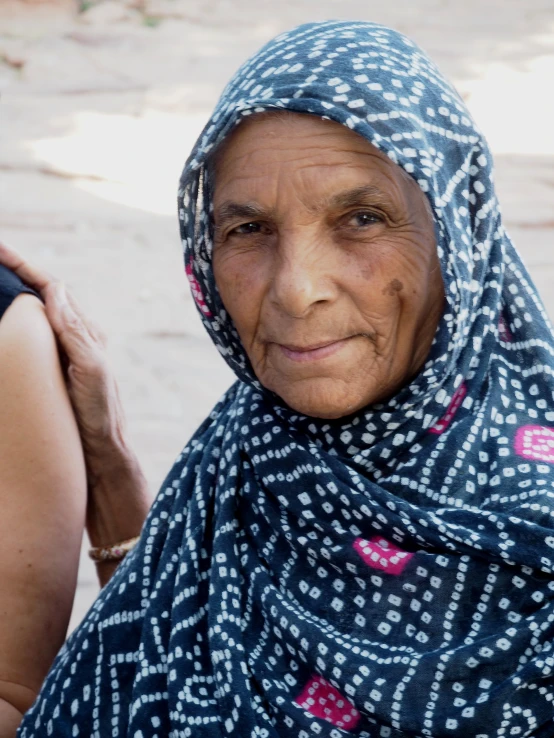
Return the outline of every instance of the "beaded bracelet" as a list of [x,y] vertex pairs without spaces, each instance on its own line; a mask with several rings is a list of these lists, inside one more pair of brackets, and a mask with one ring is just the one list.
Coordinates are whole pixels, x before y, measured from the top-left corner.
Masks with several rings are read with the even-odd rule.
[[112,562],[121,561],[126,555],[130,551],[135,547],[139,539],[139,536],[138,536],[107,546],[97,547],[90,547],[88,554],[91,559],[97,563],[102,562]]

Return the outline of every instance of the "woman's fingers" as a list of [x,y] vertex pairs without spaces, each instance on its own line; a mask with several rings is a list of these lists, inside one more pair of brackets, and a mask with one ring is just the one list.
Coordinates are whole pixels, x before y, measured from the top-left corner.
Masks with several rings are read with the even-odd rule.
[[47,286],[44,293],[47,317],[55,332],[68,363],[66,370],[69,391],[79,427],[89,473],[94,476],[100,476],[103,465],[108,463],[111,450],[110,438],[123,438],[125,423],[124,416],[117,390],[117,385],[110,369],[101,333],[82,312],[73,298],[67,294],[63,283],[53,281]]
[[76,366],[83,372],[94,372],[95,366],[100,363],[100,356],[105,346],[98,332],[80,310],[73,299],[69,297],[63,284],[59,282],[50,282],[44,290],[45,305],[47,316],[70,363]]
[[94,340],[104,347],[106,346],[107,340],[105,334],[100,330],[96,324],[87,317],[71,293],[67,292],[64,287],[66,297],[72,309],[81,321],[92,338]]
[[0,263],[10,269],[18,275],[22,281],[39,292],[43,296],[43,292],[54,279],[53,277],[46,272],[35,267],[27,262],[14,250],[0,242]]

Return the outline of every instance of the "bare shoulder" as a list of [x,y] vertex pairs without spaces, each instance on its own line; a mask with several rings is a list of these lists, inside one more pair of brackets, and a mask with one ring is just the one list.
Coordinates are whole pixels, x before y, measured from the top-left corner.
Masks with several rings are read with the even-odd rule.
[[[45,433],[46,428],[55,431],[60,422],[67,428],[73,419],[59,358],[55,337],[47,318],[43,304],[33,295],[21,294],[12,303],[0,320],[0,422],[1,434],[5,442],[12,436],[25,432],[29,438],[29,427],[39,422]],[[0,439],[0,450],[5,446]]]
[[44,359],[48,358],[55,362],[57,355],[56,342],[42,303],[34,296],[23,292],[12,303],[0,320],[0,373],[2,369],[9,370],[13,361],[19,362],[21,359],[34,357]]

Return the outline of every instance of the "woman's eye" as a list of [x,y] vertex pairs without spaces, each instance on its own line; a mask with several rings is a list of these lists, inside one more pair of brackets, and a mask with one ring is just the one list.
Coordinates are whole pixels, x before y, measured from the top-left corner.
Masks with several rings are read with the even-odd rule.
[[355,213],[350,216],[348,221],[349,225],[356,227],[364,227],[369,226],[382,221],[382,218],[375,214],[370,212],[364,211],[360,211]]
[[235,234],[242,235],[255,234],[260,233],[262,229],[262,224],[255,222],[248,222],[239,225],[234,228],[230,231],[230,236]]

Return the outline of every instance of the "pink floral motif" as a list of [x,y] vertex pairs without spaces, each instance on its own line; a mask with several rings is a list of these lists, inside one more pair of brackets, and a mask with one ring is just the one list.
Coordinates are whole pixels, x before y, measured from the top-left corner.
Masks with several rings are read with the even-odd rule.
[[527,459],[545,462],[554,464],[554,428],[534,425],[527,425],[519,428],[516,433],[514,446],[517,454]]
[[503,314],[501,314],[498,325],[499,337],[502,341],[510,343],[514,340],[511,332],[509,328],[508,323],[505,318]]
[[439,435],[445,431],[451,423],[455,415],[462,403],[467,393],[466,385],[463,382],[454,393],[448,408],[442,419],[429,429],[429,432]]
[[376,536],[369,540],[358,538],[354,541],[354,548],[368,565],[394,575],[400,575],[414,554],[404,551],[380,536]]
[[339,691],[322,677],[314,674],[308,682],[300,695],[296,698],[296,703],[315,717],[324,719],[337,727],[350,730],[355,728],[360,719],[360,713],[350,701],[341,695]]
[[185,265],[185,271],[190,285],[194,300],[201,311],[207,318],[211,318],[212,316],[211,312],[205,302],[202,293],[201,288],[193,272],[191,263]]

